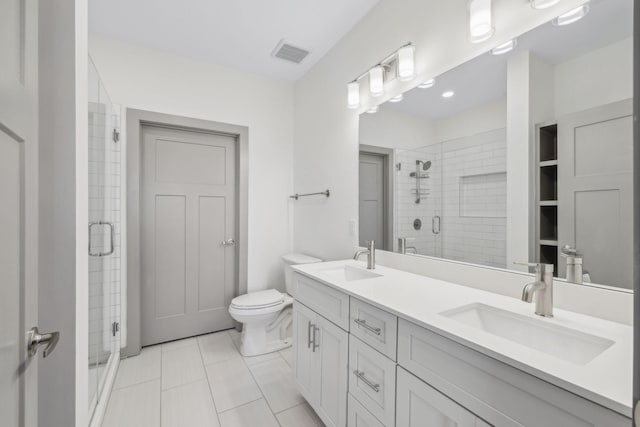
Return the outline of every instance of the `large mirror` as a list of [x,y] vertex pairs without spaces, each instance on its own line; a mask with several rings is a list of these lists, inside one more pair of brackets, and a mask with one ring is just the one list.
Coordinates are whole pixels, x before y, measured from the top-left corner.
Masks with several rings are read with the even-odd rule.
[[555,276],[577,283],[591,283],[632,289],[632,66],[632,0],[593,0],[585,17],[564,26],[552,21],[518,37],[513,46],[506,45],[478,57],[451,70],[385,104],[375,112],[360,115],[360,208],[359,229],[360,243],[375,239],[378,248],[414,256],[431,256],[493,267],[526,270],[513,264],[515,260],[555,264]]

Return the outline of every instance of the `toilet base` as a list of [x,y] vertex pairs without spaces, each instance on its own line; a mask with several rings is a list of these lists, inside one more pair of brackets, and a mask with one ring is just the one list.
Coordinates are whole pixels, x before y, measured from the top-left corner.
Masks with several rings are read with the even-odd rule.
[[261,355],[278,351],[292,346],[292,309],[289,307],[283,310],[273,322],[267,325],[256,323],[244,323],[241,338],[239,351],[243,356],[248,357]]

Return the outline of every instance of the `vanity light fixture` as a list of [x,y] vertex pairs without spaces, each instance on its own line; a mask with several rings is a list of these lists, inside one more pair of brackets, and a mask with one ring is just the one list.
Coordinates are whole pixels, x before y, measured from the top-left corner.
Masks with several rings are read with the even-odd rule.
[[348,108],[356,109],[360,107],[360,80],[368,77],[369,92],[372,97],[379,97],[383,95],[385,91],[385,80],[391,80],[396,78],[402,81],[409,81],[415,78],[415,68],[414,53],[415,49],[412,43],[407,43],[389,55],[372,67],[347,84],[347,104]]
[[360,107],[360,87],[359,82],[355,81],[347,84],[347,90],[348,108],[352,109],[356,109]]
[[453,97],[455,94],[455,92],[451,90],[449,90],[442,93],[442,97],[446,99]]
[[370,114],[374,114],[378,112],[379,110],[379,105],[378,107],[377,105],[373,107],[366,111],[366,112]]
[[532,8],[537,9],[539,10],[548,8],[553,6],[559,3],[561,1],[559,0],[530,0],[530,5],[531,3]]
[[397,53],[398,57],[398,63],[397,67],[398,77],[401,81],[408,81],[412,80],[415,76],[414,54],[414,50],[415,50],[413,45],[406,45],[399,49]]
[[396,96],[388,100],[390,101],[388,102],[395,103],[402,101],[404,99],[403,94],[400,94]]
[[468,5],[469,9],[469,29],[470,41],[473,43],[481,43],[491,38],[495,31],[492,20],[491,0],[470,0]]
[[507,53],[511,51],[516,47],[517,43],[517,39],[512,39],[505,43],[499,45],[492,49],[491,49],[490,53],[493,55],[501,55]]
[[561,15],[560,15],[552,20],[553,25],[559,26],[563,26],[571,24],[576,22],[583,18],[587,15],[590,10],[590,6],[588,2],[584,4]]
[[421,89],[425,89],[433,87],[435,84],[435,79],[432,78],[418,85],[417,87]]
[[370,92],[371,96],[376,97],[381,97],[384,93],[384,69],[382,65],[378,65],[369,70],[369,80]]

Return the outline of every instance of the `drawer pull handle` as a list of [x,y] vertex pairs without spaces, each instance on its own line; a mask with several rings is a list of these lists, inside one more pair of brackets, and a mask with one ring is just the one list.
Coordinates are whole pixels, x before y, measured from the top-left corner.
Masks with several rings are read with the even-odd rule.
[[365,320],[358,319],[354,319],[355,323],[363,327],[373,333],[379,336],[381,333],[381,328],[377,328],[373,327],[368,324],[367,324]]
[[379,384],[375,384],[373,383],[365,377],[365,373],[357,370],[354,370],[354,374],[362,381],[377,393],[380,391],[380,386]]
[[321,346],[316,341],[317,338],[316,333],[321,329],[313,325],[313,345],[312,350],[315,354],[316,349],[317,349]]

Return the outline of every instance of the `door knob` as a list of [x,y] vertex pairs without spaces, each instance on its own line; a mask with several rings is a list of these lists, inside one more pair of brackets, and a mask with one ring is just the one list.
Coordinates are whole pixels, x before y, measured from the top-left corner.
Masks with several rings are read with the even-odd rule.
[[31,357],[35,356],[37,353],[39,345],[47,344],[43,352],[43,358],[46,358],[55,348],[59,340],[59,332],[55,332],[40,334],[37,327],[33,327],[28,333],[27,339],[28,355]]
[[224,246],[231,246],[235,245],[235,240],[232,238],[225,240],[221,243],[223,247]]

